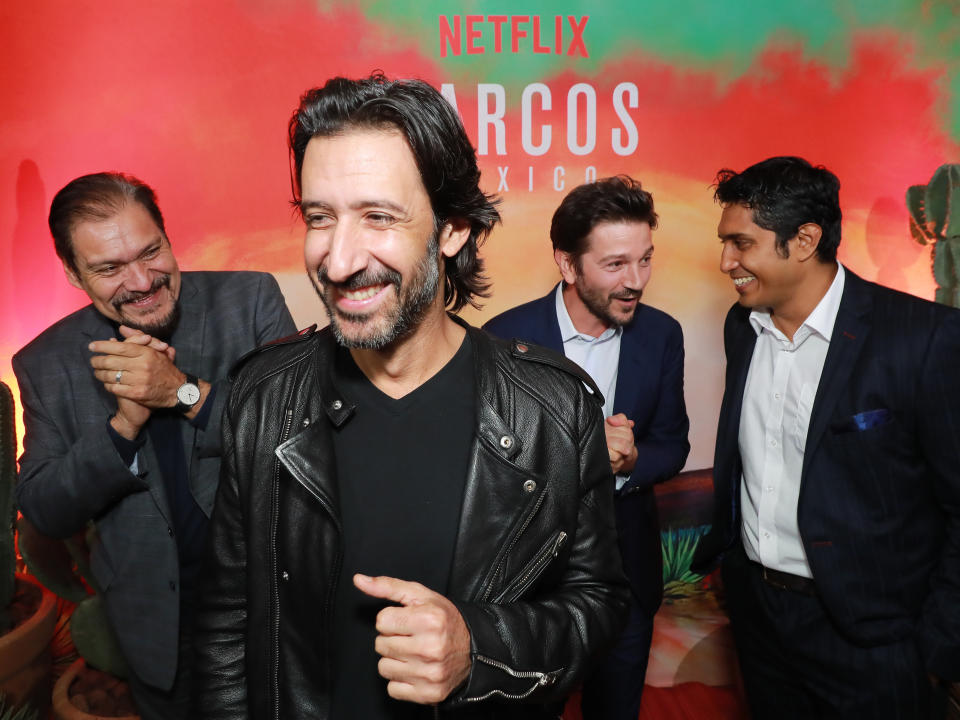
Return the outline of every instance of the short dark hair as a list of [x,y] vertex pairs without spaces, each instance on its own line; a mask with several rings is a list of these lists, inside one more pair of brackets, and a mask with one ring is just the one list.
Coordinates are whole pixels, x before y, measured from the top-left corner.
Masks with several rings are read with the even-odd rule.
[[823,231],[816,251],[818,260],[825,263],[835,262],[841,238],[841,223],[842,215],[839,203],[840,180],[822,165],[814,166],[803,158],[788,156],[767,158],[738,173],[729,169],[722,169],[716,174],[714,199],[724,205],[740,204],[752,209],[755,223],[760,227],[775,232],[777,252],[784,257],[789,257],[788,241],[796,235],[801,225],[815,222]]
[[444,303],[456,312],[468,303],[479,308],[476,297],[489,297],[490,283],[484,273],[484,262],[479,256],[479,246],[500,218],[496,205],[499,201],[479,188],[480,173],[474,149],[455,110],[437,90],[421,80],[390,80],[378,72],[365,79],[355,80],[338,77],[328,80],[324,86],[307,90],[289,123],[289,146],[293,162],[291,177],[294,205],[299,207],[302,199],[301,175],[306,148],[311,138],[335,136],[353,129],[394,129],[402,133],[414,157],[431,204],[436,229],[454,218],[469,223],[470,233],[467,241],[455,257],[445,259]]
[[100,172],[79,177],[70,182],[57,193],[52,201],[48,221],[57,254],[72,270],[77,271],[72,238],[72,232],[78,223],[91,220],[98,221],[106,220],[117,214],[131,201],[137,202],[145,208],[165,238],[166,236],[164,221],[153,189],[145,183],[131,175],[117,172]]
[[606,222],[645,222],[653,229],[657,228],[658,218],[651,193],[642,189],[641,183],[626,175],[618,175],[578,186],[565,197],[553,215],[550,232],[553,249],[569,253],[576,262],[587,249],[586,238],[597,225]]

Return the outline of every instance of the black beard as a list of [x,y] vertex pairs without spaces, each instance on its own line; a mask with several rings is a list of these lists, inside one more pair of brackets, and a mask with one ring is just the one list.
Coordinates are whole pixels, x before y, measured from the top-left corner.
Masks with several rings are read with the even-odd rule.
[[[360,271],[341,283],[331,282],[323,266],[318,269],[315,290],[325,307],[337,343],[348,348],[379,350],[406,336],[418,326],[436,297],[439,288],[440,274],[438,258],[439,249],[437,233],[433,233],[429,239],[426,251],[417,263],[408,283],[409,290],[405,291],[401,275],[397,271],[387,269],[377,272]],[[367,320],[370,316],[339,311],[327,294],[334,287],[348,290],[377,284],[393,284],[398,301],[388,320],[387,326],[366,336],[350,337],[345,335],[340,324],[341,320],[360,322]]]

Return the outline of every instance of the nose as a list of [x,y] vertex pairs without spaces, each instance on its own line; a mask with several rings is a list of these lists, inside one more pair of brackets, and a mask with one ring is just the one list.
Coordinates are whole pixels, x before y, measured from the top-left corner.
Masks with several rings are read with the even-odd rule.
[[358,233],[346,222],[340,221],[331,232],[330,245],[323,265],[330,280],[337,283],[343,282],[366,266],[366,253],[363,248]]
[[146,264],[136,260],[127,264],[124,280],[124,285],[127,290],[138,292],[147,292],[152,286],[153,281]]
[[632,290],[642,290],[644,283],[644,276],[645,268],[643,268],[638,264],[632,263],[628,265],[626,276],[624,278],[625,285]]
[[720,262],[720,270],[724,273],[730,273],[739,266],[738,257],[738,253],[732,243],[726,242],[723,243]]

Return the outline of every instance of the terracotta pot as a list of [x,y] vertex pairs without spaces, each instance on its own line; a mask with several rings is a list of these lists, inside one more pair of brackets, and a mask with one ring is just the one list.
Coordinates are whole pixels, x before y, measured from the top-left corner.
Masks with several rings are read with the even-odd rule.
[[39,708],[47,707],[46,702],[51,664],[50,643],[57,619],[55,596],[30,578],[17,574],[17,584],[29,584],[39,589],[42,593],[41,603],[34,615],[4,635],[0,636],[0,692],[6,696],[8,703],[15,705],[27,700]]
[[85,668],[86,664],[84,658],[77,658],[57,681],[53,688],[52,706],[55,720],[140,720],[140,715],[109,716],[97,715],[86,712],[76,707],[70,700],[69,689],[74,680]]

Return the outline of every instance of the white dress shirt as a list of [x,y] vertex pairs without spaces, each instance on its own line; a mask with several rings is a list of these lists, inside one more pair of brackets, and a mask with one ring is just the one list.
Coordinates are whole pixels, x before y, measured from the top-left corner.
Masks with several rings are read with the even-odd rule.
[[[598,338],[579,332],[572,323],[564,301],[562,291],[565,284],[559,283],[556,292],[556,311],[565,356],[586,371],[598,386],[604,398],[604,418],[611,417],[613,410],[623,327],[607,328]],[[629,479],[629,474],[617,474],[616,479],[616,486],[619,490]]]
[[812,577],[800,536],[797,519],[798,500],[806,439],[812,409],[841,299],[844,283],[844,269],[838,262],[838,271],[828,291],[790,340],[774,324],[768,310],[753,310],[749,320],[757,336],[744,391],[739,430],[739,447],[743,469],[741,490],[742,538],[747,556],[767,567],[806,577]]

